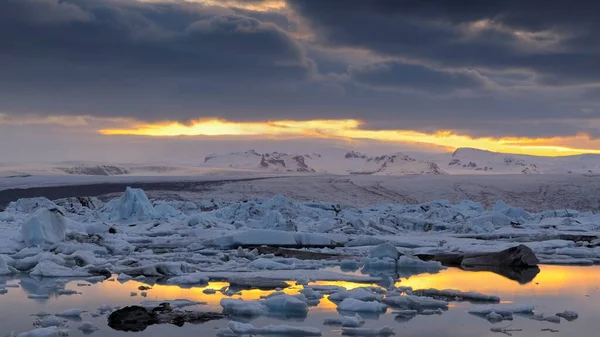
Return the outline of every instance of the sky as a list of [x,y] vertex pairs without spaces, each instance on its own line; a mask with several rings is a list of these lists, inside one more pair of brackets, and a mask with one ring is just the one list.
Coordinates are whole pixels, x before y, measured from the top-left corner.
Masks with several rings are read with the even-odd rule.
[[120,0],[4,0],[0,4],[0,161],[121,160],[167,160],[174,156],[184,158],[218,150],[247,150],[254,146],[299,151],[328,146],[355,148],[376,151],[452,151],[460,146],[503,152],[553,156],[600,152],[600,3],[586,0],[462,0]]

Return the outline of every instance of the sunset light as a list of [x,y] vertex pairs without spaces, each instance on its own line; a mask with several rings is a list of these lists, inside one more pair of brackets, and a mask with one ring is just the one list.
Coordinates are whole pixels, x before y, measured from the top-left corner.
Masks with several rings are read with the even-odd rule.
[[125,129],[105,129],[98,131],[104,135],[128,135],[158,137],[191,136],[259,136],[275,138],[296,137],[321,138],[328,138],[354,140],[363,139],[394,143],[405,143],[437,147],[450,151],[463,147],[473,148],[498,152],[547,156],[562,156],[580,154],[600,154],[600,145],[591,143],[599,147],[575,147],[568,144],[576,142],[585,143],[591,140],[584,134],[568,137],[536,138],[503,137],[499,138],[487,137],[475,137],[446,130],[430,133],[411,130],[373,130],[363,127],[365,123],[354,119],[332,120],[314,120],[302,121],[290,120],[255,122],[236,122],[219,119],[204,119],[185,124],[177,122],[167,122],[152,124],[141,124]]

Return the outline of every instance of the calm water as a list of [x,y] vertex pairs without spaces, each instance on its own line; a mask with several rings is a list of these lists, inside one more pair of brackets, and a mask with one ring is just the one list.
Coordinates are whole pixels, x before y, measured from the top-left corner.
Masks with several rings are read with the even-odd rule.
[[[397,285],[419,288],[455,289],[466,291],[474,291],[501,296],[503,303],[520,303],[535,304],[537,313],[551,315],[568,309],[579,312],[579,318],[571,323],[562,320],[561,324],[537,321],[524,317],[515,316],[514,321],[505,321],[494,325],[483,319],[466,313],[472,304],[465,302],[452,303],[450,309],[441,315],[427,316],[418,316],[407,322],[396,322],[390,311],[378,317],[364,317],[367,321],[364,327],[380,327],[386,324],[396,329],[396,336],[460,336],[464,337],[501,336],[490,331],[493,325],[523,330],[512,335],[526,337],[549,336],[597,336],[600,329],[600,267],[541,266],[541,271],[532,282],[524,285],[490,272],[467,272],[452,268],[433,275],[425,274],[403,279]],[[9,292],[0,296],[0,337],[14,330],[18,333],[31,330],[36,317],[30,316],[41,311],[55,313],[72,308],[81,308],[94,313],[101,305],[122,306],[137,304],[144,300],[186,299],[204,302],[208,304],[188,308],[206,311],[222,311],[219,302],[225,296],[220,293],[209,295],[202,293],[205,288],[220,289],[228,283],[212,283],[205,287],[184,289],[177,286],[155,285],[146,298],[140,297],[138,288],[142,283],[131,281],[124,284],[106,281],[102,283],[92,284],[82,281],[70,281],[65,288],[83,293],[79,295],[51,295],[49,299],[28,299],[28,294],[51,293],[53,280],[39,280],[23,277],[15,279],[0,279],[0,284],[19,284],[20,288],[6,288]],[[174,333],[178,336],[215,336],[218,329],[225,326],[229,320],[215,321],[200,325],[187,324],[180,328],[169,325],[152,326],[140,333],[129,333],[114,331],[106,325],[107,316],[92,318],[88,312],[82,315],[83,321],[91,321],[101,329],[91,336],[164,336]],[[320,328],[324,336],[340,336],[339,328],[322,325],[323,317],[338,316],[335,305],[324,297],[318,306],[312,308],[307,318],[299,320],[289,320],[261,317],[251,321],[256,327],[271,324],[283,324],[297,326],[311,326]],[[271,292],[249,289],[234,297],[248,300],[257,299]],[[340,285],[349,289],[365,285],[345,282],[317,282],[323,285]],[[82,332],[76,329],[80,324],[73,320],[70,325],[70,336],[83,336]],[[290,294],[296,293],[302,288],[295,286],[284,290]],[[560,332],[540,331],[545,328],[556,329]],[[131,297],[129,292],[138,292],[138,297]]]

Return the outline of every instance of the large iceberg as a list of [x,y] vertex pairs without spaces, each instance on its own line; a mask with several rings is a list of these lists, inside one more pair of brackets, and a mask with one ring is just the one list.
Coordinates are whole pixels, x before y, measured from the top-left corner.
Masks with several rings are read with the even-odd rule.
[[61,212],[57,208],[52,209],[42,208],[35,212],[32,216],[23,223],[21,227],[21,233],[27,246],[34,246],[46,243],[56,243],[64,241],[67,229],[67,223]]

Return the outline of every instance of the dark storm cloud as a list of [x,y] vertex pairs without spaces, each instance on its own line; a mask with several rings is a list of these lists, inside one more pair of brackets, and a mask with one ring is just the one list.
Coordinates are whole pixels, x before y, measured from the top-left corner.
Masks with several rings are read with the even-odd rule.
[[[27,101],[18,101],[29,96],[32,103],[38,99],[37,92],[43,92],[41,96],[59,92],[76,102],[79,94],[86,97],[86,92],[109,92],[120,86],[123,92],[114,96],[104,96],[105,101],[126,99],[129,89],[134,96],[141,95],[134,86],[147,87],[146,96],[151,97],[160,92],[161,87],[177,91],[188,86],[201,86],[214,83],[207,91],[218,91],[221,96],[230,89],[234,90],[240,86],[268,86],[278,82],[301,81],[310,76],[312,65],[300,46],[286,31],[268,20],[278,16],[244,11],[235,11],[224,8],[207,7],[191,3],[153,4],[127,1],[89,0],[82,1],[32,0],[9,0],[0,2],[0,85],[3,89],[4,108],[27,107]],[[117,113],[122,113],[125,109],[118,109]]]
[[370,1],[356,0],[339,1],[333,0],[289,0],[290,4],[311,23],[324,43],[364,48],[386,55],[416,59],[447,67],[483,67],[502,70],[509,69],[521,69],[536,72],[543,83],[552,85],[597,82],[600,77],[599,37],[600,25],[600,3],[593,1],[494,0],[486,1],[473,0],[457,1],[429,0],[418,1],[410,0],[374,0]]
[[[585,110],[595,99],[590,94],[579,101],[575,94],[564,99],[543,87],[561,88],[600,81],[597,48],[593,2],[561,4],[555,1],[475,1],[289,0],[290,9],[260,12],[236,7],[235,3],[260,4],[261,0],[228,1],[226,8],[181,1],[154,3],[125,0],[0,0],[0,112],[16,114],[23,113],[122,116],[152,121],[162,119],[186,121],[203,117],[219,117],[237,120],[358,118],[375,127],[406,129],[468,129],[495,135],[525,133],[538,134],[576,132],[566,119],[594,118],[600,110]],[[305,24],[310,25],[317,39],[304,39]],[[530,32],[526,41],[515,34],[516,30]],[[475,27],[473,22],[489,22]]]
[[437,93],[443,93],[464,90],[478,90],[484,88],[487,84],[485,78],[474,71],[465,70],[459,71],[437,71],[421,65],[414,65],[397,62],[384,62],[386,63],[373,64],[365,66],[351,68],[349,72],[350,76],[357,82],[375,87],[391,89],[397,89],[421,91]]

